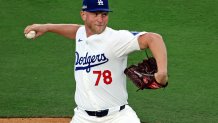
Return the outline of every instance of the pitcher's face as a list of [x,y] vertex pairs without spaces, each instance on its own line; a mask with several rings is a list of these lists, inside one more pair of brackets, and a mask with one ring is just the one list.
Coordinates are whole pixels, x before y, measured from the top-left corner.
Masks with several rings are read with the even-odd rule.
[[82,11],[81,14],[81,16],[84,22],[86,29],[86,31],[90,33],[91,35],[94,34],[99,34],[103,32],[107,26],[108,22],[108,12],[92,12]]

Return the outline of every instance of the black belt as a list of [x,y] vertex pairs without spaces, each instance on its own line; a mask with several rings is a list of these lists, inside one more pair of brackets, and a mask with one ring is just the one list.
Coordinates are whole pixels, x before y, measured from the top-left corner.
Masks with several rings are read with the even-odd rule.
[[[89,116],[103,117],[108,115],[109,109],[104,110],[94,111],[89,111],[85,110]],[[121,106],[120,105],[120,110],[119,111],[123,110],[124,108],[125,110],[125,105]]]

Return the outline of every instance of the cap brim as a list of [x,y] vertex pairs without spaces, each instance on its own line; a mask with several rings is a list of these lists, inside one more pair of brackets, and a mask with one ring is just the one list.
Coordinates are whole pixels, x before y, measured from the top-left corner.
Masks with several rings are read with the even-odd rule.
[[107,9],[92,9],[88,10],[84,10],[84,11],[93,12],[99,12],[97,11],[106,12],[113,12],[111,10]]

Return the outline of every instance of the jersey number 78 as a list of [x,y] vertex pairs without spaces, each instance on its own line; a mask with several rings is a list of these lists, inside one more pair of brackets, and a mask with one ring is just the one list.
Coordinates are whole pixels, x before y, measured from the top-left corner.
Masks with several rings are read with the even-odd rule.
[[103,82],[107,85],[111,84],[112,83],[112,79],[111,72],[110,70],[106,70],[102,71],[93,71],[93,74],[97,74],[98,75],[95,83],[95,86],[99,86],[98,85],[101,79],[103,79]]

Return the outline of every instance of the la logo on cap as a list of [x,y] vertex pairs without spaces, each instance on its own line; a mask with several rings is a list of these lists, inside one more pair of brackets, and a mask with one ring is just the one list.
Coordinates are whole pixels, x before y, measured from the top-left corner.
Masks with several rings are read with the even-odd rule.
[[98,0],[98,5],[104,5],[103,1],[102,0]]
[[101,11],[104,12],[112,12],[109,8],[108,0],[83,0],[82,9],[82,11],[95,12]]

